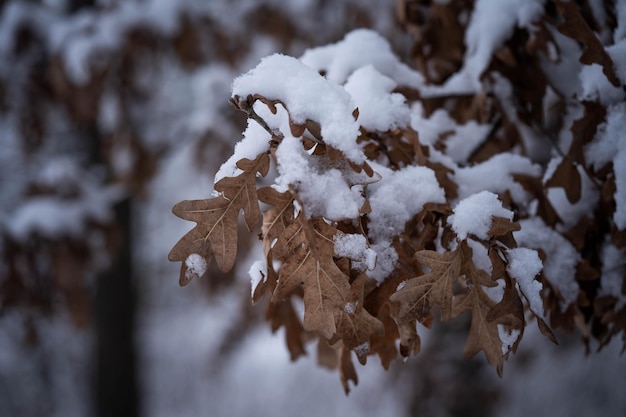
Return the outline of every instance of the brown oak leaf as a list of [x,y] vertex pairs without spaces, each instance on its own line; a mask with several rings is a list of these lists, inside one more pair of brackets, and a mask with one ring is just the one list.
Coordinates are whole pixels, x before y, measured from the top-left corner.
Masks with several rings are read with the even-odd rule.
[[601,65],[604,73],[607,78],[613,85],[617,87],[621,84],[615,72],[612,59],[604,48],[601,42],[585,20],[580,11],[577,2],[569,1],[556,0],[555,4],[559,13],[565,21],[556,27],[561,33],[579,42],[585,47],[580,57],[580,62],[586,65],[590,65],[594,63]]
[[[327,224],[321,219],[315,219],[310,225],[308,221],[295,221],[289,225],[273,248],[277,255],[286,259],[279,271],[278,283],[272,297],[272,301],[288,298],[294,290],[302,286],[304,290],[304,330],[315,332],[328,340],[333,337],[337,331],[335,316],[337,312],[342,310],[350,300],[350,288],[349,278],[338,268],[333,259],[334,251],[333,237],[337,229]],[[305,222],[312,230],[313,241],[307,236]]]
[[197,254],[204,258],[207,265],[214,256],[220,270],[225,272],[230,270],[234,264],[237,250],[237,222],[240,211],[243,210],[245,222],[250,231],[258,224],[260,212],[256,190],[256,181],[257,173],[265,176],[269,169],[269,156],[265,153],[257,156],[256,160],[242,159],[236,165],[244,172],[236,177],[226,177],[215,183],[215,190],[221,193],[218,197],[202,200],[187,200],[177,203],[172,210],[175,215],[183,219],[196,222],[196,226],[178,241],[167,256],[170,261],[183,261],[180,278],[181,285],[186,285],[189,281],[185,260],[192,254]]
[[417,320],[421,323],[429,326],[432,320],[431,312],[434,305],[438,306],[441,312],[441,318],[445,321],[451,318],[452,309],[453,287],[461,273],[462,253],[458,250],[442,253],[429,250],[423,250],[415,254],[416,260],[432,269],[429,273],[408,280],[402,288],[390,297],[390,301],[399,305],[398,311],[395,316],[399,326],[411,321]]
[[463,241],[459,246],[463,253],[463,269],[466,279],[466,290],[454,298],[453,316],[457,316],[467,311],[471,311],[471,325],[467,341],[464,350],[464,354],[467,359],[471,358],[482,350],[490,364],[496,367],[497,372],[501,376],[505,357],[505,354],[497,325],[504,325],[509,327],[515,324],[517,319],[513,320],[512,314],[495,316],[489,314],[496,304],[484,291],[483,287],[493,287],[497,285],[487,272],[476,267],[472,259],[472,249]]
[[[383,325],[381,321],[374,317],[363,307],[364,287],[367,276],[364,274],[359,274],[351,284],[348,302],[344,305],[343,309],[335,310],[335,318],[337,331],[336,335],[333,339],[342,340],[345,347],[355,352],[360,363],[364,365],[368,354],[370,350],[370,339],[371,335],[381,335],[384,331]],[[329,341],[333,343],[334,340]]]

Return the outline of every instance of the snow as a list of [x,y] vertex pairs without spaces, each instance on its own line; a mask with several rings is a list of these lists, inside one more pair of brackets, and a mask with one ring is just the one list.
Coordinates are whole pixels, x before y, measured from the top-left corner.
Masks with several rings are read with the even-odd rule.
[[524,247],[543,250],[546,254],[546,258],[543,264],[543,273],[550,283],[556,287],[562,298],[561,310],[564,311],[578,299],[579,287],[575,279],[577,265],[581,259],[580,255],[573,245],[559,233],[545,224],[540,218],[532,218],[519,221],[521,229],[512,233],[520,247]]
[[346,313],[350,315],[354,315],[355,311],[356,311],[357,303],[355,302],[350,302],[345,304],[343,309],[345,313]]
[[317,71],[323,71],[327,79],[339,85],[344,84],[350,75],[360,68],[372,65],[378,72],[391,78],[402,85],[417,87],[423,85],[423,77],[418,73],[399,61],[391,49],[390,44],[379,34],[369,29],[357,29],[350,32],[340,41],[334,44],[308,49],[300,58],[302,62]]
[[371,249],[369,247],[365,236],[358,234],[346,234],[340,232],[334,236],[334,245],[335,255],[339,257],[348,257],[353,261],[352,266],[354,269],[362,271],[374,269],[376,262],[376,253]]
[[179,25],[181,10],[192,7],[193,3],[189,1],[172,2],[168,0],[149,0],[144,2],[121,2],[110,8],[106,13],[81,10],[73,19],[60,19],[47,27],[49,32],[46,37],[52,49],[61,55],[65,69],[73,83],[80,85],[86,84],[90,80],[94,57],[99,56],[105,56],[109,52],[118,49],[124,41],[127,34],[133,28],[140,27],[167,35],[175,33]]
[[262,282],[266,282],[268,273],[267,272],[267,266],[264,260],[257,260],[253,262],[248,271],[250,277],[251,287],[251,297],[253,296],[256,289],[258,285]]
[[615,8],[617,20],[617,26],[614,31],[613,35],[615,43],[626,39],[626,3],[618,1],[615,4]]
[[304,207],[305,214],[309,217],[323,217],[334,220],[353,218],[357,218],[365,200],[362,194],[362,187],[358,185],[351,186],[339,169],[325,167],[305,150],[299,138],[285,137],[281,142],[276,151],[278,165],[277,169],[279,174],[275,181],[275,187],[280,191],[287,191],[292,185],[298,193],[299,198]]
[[232,155],[221,165],[214,178],[215,183],[226,177],[235,177],[244,172],[236,166],[237,162],[244,158],[254,160],[260,154],[269,150],[269,143],[271,136],[262,126],[252,119],[248,119],[247,129],[243,132],[243,138],[235,146]]
[[377,252],[377,265],[370,275],[380,281],[384,279],[393,269],[397,259],[397,255],[391,245],[393,238],[403,231],[406,222],[421,211],[425,202],[440,203],[446,202],[443,189],[439,186],[434,173],[431,169],[420,166],[411,166],[395,171],[373,163],[372,167],[381,175],[381,180],[368,187],[371,210],[369,218],[368,228],[373,250]]
[[505,355],[510,352],[515,343],[519,338],[521,333],[519,329],[508,329],[504,326],[500,324],[497,325],[499,337],[502,342],[502,354]]
[[453,214],[448,217],[448,221],[460,240],[464,240],[471,235],[483,240],[488,240],[488,233],[491,228],[493,217],[502,217],[511,220],[513,219],[513,212],[507,209],[503,208],[502,203],[496,194],[488,191],[483,191],[472,195],[460,201],[453,210]]
[[579,83],[581,87],[580,98],[582,100],[598,101],[604,105],[609,105],[620,101],[624,99],[624,91],[619,87],[612,85],[604,74],[602,68],[599,64],[593,63],[594,64],[582,66],[579,75]]
[[[569,202],[564,189],[561,187],[556,187],[548,188],[546,193],[550,202],[562,221],[562,225],[559,225],[558,229],[566,231],[576,226],[583,217],[590,216],[593,212],[600,198],[598,189],[596,185],[589,177],[582,166],[578,165],[577,168],[581,178],[581,197],[579,201],[573,204]],[[547,175],[544,175],[544,183],[548,180]]]
[[406,127],[410,121],[410,110],[403,95],[391,92],[395,89],[396,84],[392,79],[381,74],[370,64],[355,71],[348,79],[344,87],[354,100],[359,111],[358,122],[365,129],[373,131],[386,131],[395,129],[399,127]]
[[93,190],[86,195],[76,199],[63,199],[56,196],[44,196],[32,197],[22,203],[14,211],[6,222],[6,227],[9,233],[17,240],[26,241],[34,234],[50,238],[57,238],[65,236],[78,236],[85,232],[88,221],[107,222],[111,217],[110,207],[112,203],[119,200],[122,195],[121,190],[116,187],[111,187],[101,190]]
[[187,270],[184,276],[189,280],[202,277],[205,273],[208,266],[205,258],[198,254],[194,253],[186,257],[185,263]]
[[416,102],[411,107],[411,127],[418,132],[420,143],[424,145],[434,145],[443,135],[447,135],[443,143],[446,145],[445,156],[448,157],[457,164],[462,164],[466,163],[474,149],[483,142],[491,128],[491,125],[483,125],[471,120],[464,124],[457,124],[449,115],[445,109],[436,109],[429,117],[425,117],[423,108],[420,102]]
[[607,163],[612,162],[615,175],[616,190],[615,195],[616,209],[613,218],[617,227],[621,230],[626,229],[626,137],[623,135],[626,130],[626,103],[619,103],[608,108],[607,113],[606,123],[600,126],[593,141],[585,147],[585,157],[588,163],[597,170],[601,169]]
[[321,124],[321,135],[326,143],[343,152],[348,159],[356,163],[361,163],[365,161],[365,156],[360,148],[356,145],[356,140],[359,135],[359,126],[352,114],[356,106],[349,94],[340,86],[330,82],[295,58],[279,54],[274,54],[262,59],[260,63],[253,69],[235,79],[232,86],[232,96],[244,99],[250,95],[258,94],[270,100],[280,100],[287,108],[291,118],[295,123],[303,124],[308,120],[312,120]]
[[598,295],[603,296],[611,296],[617,298],[616,310],[620,310],[626,307],[626,294],[621,290],[625,287],[624,280],[626,272],[626,248],[618,249],[612,242],[606,241],[603,246],[601,252],[602,260],[602,277],[601,284]]
[[508,261],[507,270],[510,275],[517,283],[529,304],[531,311],[539,318],[544,318],[544,313],[543,300],[540,293],[542,289],[542,283],[534,279],[541,271],[543,267],[542,262],[536,250],[521,247],[507,250],[507,255]]
[[502,153],[493,156],[488,160],[472,166],[459,168],[454,174],[454,179],[459,186],[458,194],[460,199],[465,198],[478,192],[487,190],[493,193],[502,193],[509,191],[514,202],[522,204],[528,200],[528,194],[521,185],[514,180],[513,175],[518,174],[524,174],[534,176],[540,175],[541,167],[525,157],[509,153]]
[[465,35],[466,50],[464,60],[464,64],[460,71],[455,74],[441,87],[431,87],[423,90],[429,95],[468,94],[480,92],[482,88],[480,77],[489,64],[493,53],[504,44],[516,27],[526,28],[532,32],[533,22],[543,14],[544,6],[544,0],[477,0],[468,26]]

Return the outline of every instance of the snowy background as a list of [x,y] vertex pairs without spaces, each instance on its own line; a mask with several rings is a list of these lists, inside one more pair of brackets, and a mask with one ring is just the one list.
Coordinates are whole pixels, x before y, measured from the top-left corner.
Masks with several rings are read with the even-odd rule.
[[[98,97],[97,126],[102,134],[120,134],[119,126],[130,123],[141,144],[150,150],[161,149],[156,170],[141,187],[141,196],[133,205],[133,262],[137,294],[136,345],[141,415],[150,416],[382,416],[621,416],[626,408],[626,364],[619,341],[587,356],[579,337],[556,332],[561,345],[553,346],[531,322],[517,353],[505,364],[503,379],[485,362],[482,354],[470,361],[463,361],[464,323],[457,320],[445,329],[421,330],[423,350],[417,358],[394,362],[386,372],[372,356],[365,367],[357,366],[359,384],[345,397],[337,373],[317,366],[313,344],[306,357],[291,363],[281,330],[273,335],[263,318],[264,302],[251,306],[248,270],[258,255],[253,249],[240,259],[228,283],[216,276],[214,283],[196,281],[182,289],[178,284],[179,265],[166,261],[169,250],[191,226],[169,212],[177,201],[210,197],[214,176],[241,136],[243,125],[230,122],[236,111],[228,105],[233,79],[257,65],[261,58],[277,51],[299,57],[310,47],[339,41],[350,29],[368,26],[387,37],[401,60],[409,55],[411,36],[400,31],[394,20],[393,2],[378,0],[363,6],[357,1],[183,1],[155,0],[118,2],[111,0],[91,2],[107,12],[96,12],[87,7],[66,14],[69,1],[43,0],[39,2],[7,1],[0,8],[0,70],[3,92],[11,101],[0,117],[0,231],[25,247],[39,248],[37,239],[48,242],[65,236],[85,240],[93,251],[105,251],[101,236],[90,228],[91,222],[108,222],[112,216],[108,206],[121,199],[138,158],[118,135],[107,172],[120,181],[109,181],[101,168],[83,163],[90,151],[66,114],[51,101],[43,112],[49,129],[35,153],[25,152],[21,113],[29,106],[30,70],[42,49],[58,60],[70,84],[88,85],[92,77],[124,43],[134,27],[146,27],[159,34],[164,50],[136,71],[149,92],[143,99],[128,100],[109,84]],[[54,314],[34,312],[29,306],[3,307],[0,313],[0,416],[85,416],[93,414],[94,328],[76,325],[76,318],[65,309],[62,295],[52,299]],[[226,39],[202,32],[204,61],[190,69],[174,57],[167,40],[180,30],[180,15],[207,19]],[[473,89],[495,45],[479,44],[468,53],[467,65],[442,88],[461,94]],[[507,5],[518,7],[517,20],[507,24],[527,26],[544,2],[530,0],[526,8],[511,0],[506,2],[482,1],[476,19],[507,15]],[[13,42],[23,22],[35,28],[42,48],[32,47],[16,57]],[[438,134],[449,120],[437,114],[422,122],[427,142],[429,127]],[[35,198],[29,192],[34,187],[72,196],[71,203],[44,193]],[[449,142],[486,129],[467,123]],[[493,28],[474,25],[468,42]],[[595,88],[609,100],[617,93],[598,83]],[[8,261],[0,266],[0,284],[9,273]],[[86,281],[87,294],[93,294],[93,274],[89,272]],[[608,129],[619,129],[618,107]],[[597,163],[624,155],[599,155]],[[457,160],[470,151],[459,145]],[[95,266],[108,262],[96,256],[91,260]],[[123,105],[130,115],[130,122],[120,115]],[[270,12],[281,8],[283,22]],[[46,259],[36,270],[51,268]],[[219,38],[228,51],[219,50]]]

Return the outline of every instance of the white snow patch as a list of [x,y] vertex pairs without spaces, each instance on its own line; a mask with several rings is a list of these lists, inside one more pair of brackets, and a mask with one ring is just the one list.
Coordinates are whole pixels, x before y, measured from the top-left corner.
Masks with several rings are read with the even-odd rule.
[[434,173],[431,169],[420,166],[410,166],[394,171],[380,165],[372,163],[373,168],[381,175],[381,180],[369,186],[369,200],[371,208],[370,221],[368,225],[372,248],[377,254],[376,268],[372,271],[371,276],[381,281],[392,271],[398,258],[397,254],[391,245],[393,238],[402,232],[407,221],[422,210],[425,202],[442,203],[446,201],[443,189],[439,186]]
[[615,175],[616,190],[615,195],[616,209],[613,218],[617,227],[621,230],[626,229],[626,134],[626,103],[621,102],[608,108],[606,123],[600,126],[593,141],[585,147],[585,158],[595,169],[599,169],[607,163],[612,162]]
[[190,280],[195,278],[196,279],[202,277],[205,273],[208,266],[205,258],[200,255],[196,253],[192,253],[186,258],[185,263],[187,269],[185,273],[185,278]]
[[496,194],[488,191],[484,191],[472,195],[460,201],[453,210],[453,214],[449,216],[448,221],[460,240],[465,240],[470,234],[482,240],[487,240],[493,217],[502,217],[513,220],[513,212],[507,209],[503,208],[502,203]]
[[304,206],[305,214],[310,217],[323,217],[333,220],[355,218],[359,216],[359,210],[363,206],[365,199],[361,192],[362,187],[358,185],[350,186],[340,169],[323,166],[316,158],[309,155],[304,148],[300,139],[286,136],[281,142],[276,151],[276,155],[278,162],[278,176],[275,181],[275,187],[280,191],[286,191],[291,185],[295,188],[301,201]]
[[513,174],[524,174],[534,176],[540,175],[541,171],[541,167],[525,157],[518,155],[507,153],[503,153],[494,156],[488,160],[470,167],[461,168],[457,169],[454,175],[454,179],[459,186],[458,192],[461,199],[485,190],[495,193],[502,193],[509,191],[513,200],[517,203],[525,203],[528,199],[528,194],[521,185],[514,180]]
[[354,315],[355,311],[356,311],[357,303],[355,302],[349,302],[344,305],[344,312],[350,315]]
[[365,236],[358,234],[345,234],[340,232],[334,236],[334,247],[335,255],[339,257],[349,257],[353,262],[353,266],[355,269],[363,271],[367,269],[371,270],[374,269],[376,262],[376,252],[370,249]]
[[575,279],[577,265],[581,260],[580,255],[571,243],[559,233],[545,224],[541,218],[533,218],[520,221],[521,230],[512,233],[514,237],[520,247],[526,247],[534,249],[542,249],[547,256],[543,264],[543,274],[557,289],[562,298],[561,310],[564,311],[578,299],[579,287]]
[[626,306],[626,295],[622,291],[624,284],[624,278],[626,271],[626,248],[618,249],[611,241],[606,241],[602,249],[602,274],[601,285],[598,296],[614,296],[617,300],[616,310],[620,310]]
[[537,316],[543,319],[544,315],[543,299],[540,294],[542,287],[542,283],[534,279],[541,271],[543,267],[542,262],[536,250],[521,247],[507,250],[507,257],[509,262],[507,266],[507,270],[513,279],[514,278],[529,304],[531,311]]
[[321,134],[325,142],[344,153],[348,159],[356,163],[361,163],[365,161],[365,155],[356,143],[359,132],[359,126],[352,114],[356,106],[349,94],[340,86],[328,81],[317,72],[295,58],[279,54],[274,54],[262,59],[260,63],[253,69],[235,79],[232,86],[232,96],[238,96],[244,98],[250,95],[258,94],[270,100],[279,100],[286,106],[293,121],[302,124],[311,119],[321,125]]
[[225,177],[235,177],[244,172],[236,166],[236,163],[243,158],[254,159],[261,153],[266,152],[269,148],[269,143],[271,136],[265,129],[252,119],[248,119],[248,124],[246,129],[243,134],[243,139],[236,144],[232,155],[227,161],[223,163],[215,175],[215,183]]
[[505,355],[510,352],[515,343],[520,336],[520,329],[508,329],[504,326],[500,324],[497,325],[500,340],[502,341],[502,354]]
[[300,59],[305,64],[317,71],[323,71],[327,79],[338,84],[343,84],[351,74],[360,68],[371,65],[379,72],[391,78],[401,85],[416,87],[422,86],[424,79],[420,74],[401,62],[393,53],[387,40],[377,33],[367,29],[357,29],[347,34],[344,39],[334,44],[313,48],[306,51]]
[[410,111],[404,96],[398,93],[392,93],[396,86],[395,81],[377,71],[371,64],[355,71],[348,79],[344,87],[354,100],[359,111],[358,121],[362,127],[368,130],[381,131],[387,131],[406,126],[410,123]]
[[267,272],[267,266],[264,260],[257,260],[252,263],[249,269],[248,273],[250,278],[251,286],[251,296],[253,296],[256,289],[259,284],[266,282],[268,273]]

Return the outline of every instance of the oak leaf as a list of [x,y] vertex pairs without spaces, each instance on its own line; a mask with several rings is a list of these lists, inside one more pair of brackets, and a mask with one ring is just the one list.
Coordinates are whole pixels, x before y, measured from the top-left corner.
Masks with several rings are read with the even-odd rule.
[[453,287],[461,273],[462,253],[458,250],[442,253],[429,250],[423,250],[416,253],[415,258],[422,264],[432,269],[429,273],[408,280],[402,288],[390,297],[391,303],[398,303],[399,307],[396,317],[399,327],[412,320],[417,320],[429,327],[432,320],[431,312],[434,305],[438,306],[441,312],[442,320],[446,321],[451,318],[452,309]]
[[338,349],[338,357],[339,371],[340,379],[346,395],[350,392],[349,381],[353,382],[355,386],[358,384],[358,377],[351,358],[351,351],[346,348],[342,346]]
[[335,318],[337,331],[336,336],[332,339],[341,340],[346,348],[354,351],[360,363],[364,365],[368,354],[370,350],[370,339],[371,335],[380,335],[384,332],[383,323],[374,317],[363,307],[364,287],[367,276],[364,274],[359,274],[352,282],[348,300],[342,309],[335,310]]
[[[504,312],[491,313],[496,304],[482,288],[487,287],[493,287],[497,285],[489,274],[485,271],[476,267],[472,259],[472,249],[463,241],[458,249],[463,252],[463,270],[466,280],[466,287],[464,292],[456,296],[454,300],[453,316],[457,316],[467,311],[471,311],[471,322],[470,329],[464,352],[466,359],[471,358],[482,350],[490,364],[496,367],[497,372],[501,376],[506,353],[504,350],[498,327],[500,325],[515,328],[519,321],[511,314],[501,314]],[[520,335],[515,342],[519,342]]]
[[285,336],[286,344],[291,356],[291,361],[296,360],[299,356],[306,355],[304,335],[304,330],[290,300],[285,301],[279,301],[275,303],[270,303],[265,317],[270,321],[273,333],[281,327],[285,327]]
[[190,281],[185,275],[185,261],[191,254],[197,254],[204,258],[207,265],[214,256],[220,270],[225,272],[230,270],[234,264],[237,250],[237,223],[239,214],[243,209],[245,222],[250,231],[258,224],[260,212],[256,190],[256,183],[257,173],[265,177],[269,168],[269,156],[265,153],[257,156],[255,160],[243,159],[237,162],[237,167],[244,172],[236,177],[226,177],[215,183],[215,190],[222,193],[218,196],[210,199],[200,200],[187,200],[177,203],[172,210],[175,215],[183,219],[193,221],[197,223],[195,227],[177,242],[168,255],[169,261],[183,261],[180,279],[181,285],[185,285]]
[[315,332],[328,340],[333,337],[337,331],[335,316],[338,310],[342,310],[346,304],[350,302],[349,294],[351,289],[348,277],[338,268],[333,259],[334,251],[333,236],[337,233],[337,229],[327,224],[321,219],[315,219],[309,226],[312,230],[312,239],[307,236],[305,221],[295,221],[288,226],[274,247],[275,253],[286,260],[280,268],[278,282],[271,301],[288,298],[293,291],[302,285],[304,290],[304,330]]
[[603,72],[607,78],[614,86],[619,87],[621,83],[616,75],[612,60],[599,39],[584,19],[579,9],[578,2],[557,0],[555,4],[559,13],[565,21],[556,27],[562,34],[576,40],[582,44],[584,48],[582,53],[579,59],[582,64],[589,65],[595,63],[602,66]]

